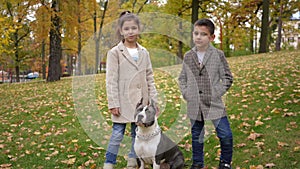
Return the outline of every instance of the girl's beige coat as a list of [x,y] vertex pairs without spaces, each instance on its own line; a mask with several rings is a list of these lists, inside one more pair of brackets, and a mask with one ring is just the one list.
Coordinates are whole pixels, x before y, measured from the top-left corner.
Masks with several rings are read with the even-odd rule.
[[146,100],[153,97],[155,101],[156,99],[157,93],[154,82],[153,73],[152,67],[149,54],[145,48],[138,44],[138,51],[139,57],[138,61],[134,61],[132,57],[131,57],[122,41],[117,46],[113,47],[107,54],[106,80],[106,84],[108,103],[108,109],[120,107],[121,116],[117,117],[112,115],[112,121],[114,122],[121,123],[134,122],[135,107],[142,97]]

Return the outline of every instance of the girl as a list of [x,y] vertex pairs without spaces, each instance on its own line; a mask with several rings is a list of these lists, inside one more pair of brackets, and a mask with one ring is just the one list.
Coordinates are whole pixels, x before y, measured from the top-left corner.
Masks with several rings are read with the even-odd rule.
[[108,51],[107,58],[106,85],[109,112],[112,114],[112,120],[113,124],[112,129],[112,133],[106,153],[106,159],[104,165],[104,169],[112,169],[115,164],[120,144],[123,139],[127,122],[131,124],[131,133],[132,141],[131,150],[128,155],[127,168],[129,169],[136,168],[136,156],[133,147],[135,140],[135,132],[136,126],[134,122],[135,107],[141,99],[146,100],[153,98],[156,102],[157,93],[154,82],[152,67],[149,54],[147,50],[139,44],[137,42],[138,36],[140,32],[140,22],[138,17],[127,11],[121,14],[118,23],[118,30],[117,32],[121,38],[120,43]]

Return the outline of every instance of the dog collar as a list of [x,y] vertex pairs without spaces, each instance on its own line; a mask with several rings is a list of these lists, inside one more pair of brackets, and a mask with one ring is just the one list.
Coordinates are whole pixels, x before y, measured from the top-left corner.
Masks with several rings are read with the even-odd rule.
[[138,134],[138,128],[136,128],[136,136],[138,139],[145,140],[149,140],[153,137],[158,135],[161,131],[160,127],[157,127],[153,133],[145,135]]

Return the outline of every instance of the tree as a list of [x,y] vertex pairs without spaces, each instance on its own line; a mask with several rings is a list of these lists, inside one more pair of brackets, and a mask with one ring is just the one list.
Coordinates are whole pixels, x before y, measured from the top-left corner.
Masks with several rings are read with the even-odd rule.
[[[99,25],[99,31],[97,35],[97,27],[96,18],[94,19],[94,31],[95,29],[94,33],[95,45],[96,43],[95,48],[95,58],[96,56],[95,68],[96,74],[98,71],[100,61],[100,57],[99,53],[100,49],[100,41],[102,34],[102,30],[104,22],[105,15],[107,10],[108,2],[108,0],[107,0],[104,2],[102,15],[101,17],[101,21]],[[95,15],[95,17],[96,17],[96,13]],[[99,5],[101,5],[100,3]],[[96,12],[96,10],[94,11]]]
[[276,51],[280,51],[281,50],[281,46],[282,32],[284,28],[284,27],[283,23],[290,20],[291,17],[294,13],[299,12],[300,5],[300,1],[294,0],[276,0],[270,7],[271,12],[271,16],[273,24],[273,27],[275,32],[277,28],[277,35],[275,45],[275,49]]
[[278,4],[280,5],[279,9],[278,24],[277,29],[278,27],[278,35],[276,39],[275,49],[276,51],[280,51],[281,49],[281,42],[282,34],[281,36],[282,30],[282,20],[283,4],[282,5],[281,0],[278,0]]
[[270,4],[269,0],[264,0],[263,3],[263,9],[261,25],[261,33],[260,38],[259,53],[266,53],[268,50],[268,35],[269,19],[269,8]]
[[49,64],[47,81],[51,82],[60,80],[61,74],[61,67],[60,62],[62,54],[61,37],[60,28],[61,30],[61,21],[60,17],[58,13],[60,12],[59,5],[59,0],[53,0],[52,3],[51,9],[52,9],[51,21],[52,23],[50,30],[50,51]]
[[[179,17],[187,19],[187,18],[185,17],[189,16],[190,10],[192,7],[192,14],[191,18],[188,19],[193,25],[193,20],[194,22],[198,19],[199,1],[200,0],[193,0],[192,5],[190,1],[185,1],[169,0],[166,5],[164,10],[165,10],[166,13],[173,14]],[[178,44],[173,48],[177,49],[177,58],[178,58],[177,62],[178,64],[180,60],[183,60],[183,55],[184,57],[183,50],[183,42],[179,40],[179,41],[175,42]],[[179,21],[178,26],[178,30],[182,35],[185,30],[183,30],[181,21]],[[191,41],[189,45],[192,46],[193,43],[191,38]],[[192,28],[187,32],[191,32]],[[191,33],[190,35],[186,35],[188,36],[192,36]]]
[[[193,24],[198,20],[199,10],[199,0],[192,0],[192,8],[191,23]],[[191,46],[194,46],[192,45],[193,43],[193,38],[191,38]],[[193,28],[190,29],[193,30]]]
[[30,22],[27,17],[29,13],[30,9],[30,8],[33,4],[33,1],[25,2],[19,0],[13,2],[5,1],[4,5],[5,5],[6,9],[5,11],[7,16],[8,16],[10,24],[10,26],[13,30],[10,35],[11,36],[10,38],[12,42],[12,44],[10,47],[13,54],[13,58],[16,75],[16,81],[19,82],[20,80],[20,68],[21,64],[26,58],[26,53],[21,51],[25,51],[24,50],[23,46],[27,36],[29,35],[30,31],[29,22]]
[[46,0],[41,0],[41,6],[39,6],[36,10],[35,21],[32,22],[31,25],[32,30],[35,42],[36,43],[37,43],[40,50],[37,51],[39,51],[41,56],[42,72],[42,78],[45,79],[46,79],[46,63],[47,65],[46,55],[48,54],[47,49],[47,45],[49,48],[49,41],[48,36],[50,31],[51,23],[51,9],[48,8],[49,4],[44,1]]

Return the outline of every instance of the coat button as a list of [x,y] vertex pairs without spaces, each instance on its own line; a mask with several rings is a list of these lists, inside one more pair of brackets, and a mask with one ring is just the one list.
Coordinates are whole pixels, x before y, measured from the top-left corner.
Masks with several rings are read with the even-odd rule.
[[202,94],[204,92],[200,91],[199,90],[199,94]]

